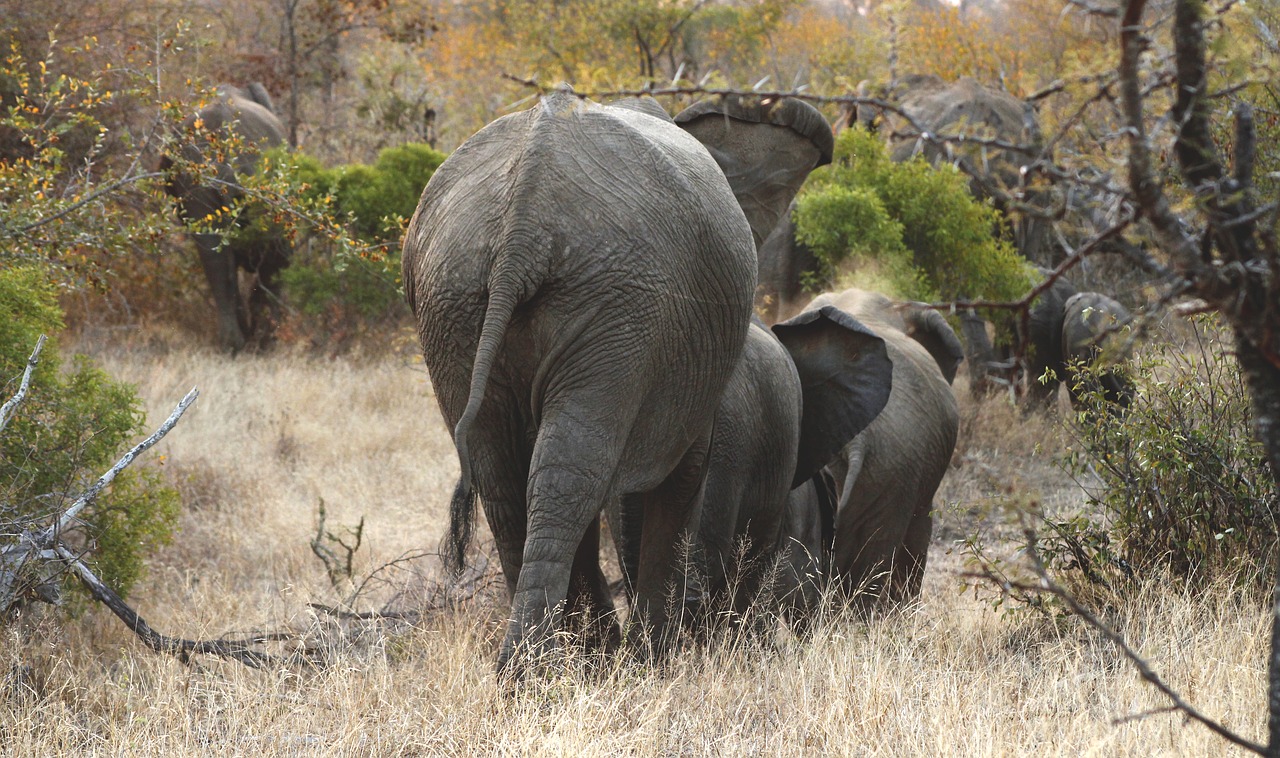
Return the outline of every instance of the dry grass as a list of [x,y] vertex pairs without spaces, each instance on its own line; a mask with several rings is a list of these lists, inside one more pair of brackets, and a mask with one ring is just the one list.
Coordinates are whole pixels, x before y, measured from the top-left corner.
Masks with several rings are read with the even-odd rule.
[[[361,636],[316,619],[305,603],[338,599],[308,547],[317,502],[323,497],[332,527],[367,520],[358,573],[409,551],[436,546],[457,466],[420,362],[399,358],[323,361],[284,354],[231,360],[154,335],[110,347],[85,343],[112,373],[139,384],[153,423],[194,383],[202,388],[200,401],[158,451],[187,502],[180,536],[156,560],[133,596],[144,617],[168,633],[191,637],[258,628],[291,628],[330,638],[336,644],[324,668],[253,671],[231,663],[203,659],[190,665],[146,651],[111,618],[96,610],[65,626],[38,618],[7,628],[0,653],[0,753],[20,755],[88,754],[441,755],[503,754],[666,755],[1209,755],[1227,752],[1217,737],[1168,713],[1123,720],[1166,705],[1111,648],[1075,621],[995,614],[980,599],[957,592],[957,560],[945,554],[947,534],[964,526],[945,517],[920,604],[871,623],[842,617],[825,621],[807,643],[784,635],[771,644],[723,643],[710,650],[684,650],[661,672],[618,661],[596,666],[572,666],[513,695],[500,693],[492,673],[502,609],[485,606],[439,615],[410,630],[366,625]],[[1114,612],[1112,621],[1191,700],[1248,736],[1262,735],[1268,614],[1263,607],[1222,593],[1185,597],[1153,585],[1142,599]],[[941,497],[973,520],[981,502],[1011,488],[1066,502],[1075,498],[1070,481],[1052,473],[1053,426],[990,402],[965,402],[965,441]],[[393,599],[389,585],[360,598],[365,608]],[[402,573],[396,581],[406,588],[422,579]],[[434,570],[430,560],[415,563],[422,573]]]

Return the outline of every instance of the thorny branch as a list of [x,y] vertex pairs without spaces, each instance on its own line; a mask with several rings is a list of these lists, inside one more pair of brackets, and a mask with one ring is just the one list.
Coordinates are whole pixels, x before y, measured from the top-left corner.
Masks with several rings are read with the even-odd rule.
[[1170,708],[1199,723],[1233,744],[1260,755],[1267,755],[1265,746],[1241,736],[1219,722],[1204,714],[1183,699],[1121,635],[1050,578],[1035,547],[1035,534],[1028,529],[1026,536],[1026,553],[1038,583],[1012,579],[987,565],[977,572],[966,574],[967,578],[981,579],[994,585],[1006,596],[1016,597],[1015,593],[1022,593],[1024,597],[1030,595],[1050,595],[1058,599],[1073,613],[1111,642],[1134,666],[1142,679],[1152,685],[1171,702]]

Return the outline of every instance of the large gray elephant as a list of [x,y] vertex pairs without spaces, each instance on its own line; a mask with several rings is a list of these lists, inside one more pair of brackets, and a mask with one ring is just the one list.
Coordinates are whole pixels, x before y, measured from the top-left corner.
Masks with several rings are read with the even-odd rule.
[[564,607],[586,599],[609,602],[598,561],[598,517],[605,503],[619,497],[621,540],[636,540],[634,627],[660,646],[666,626],[668,586],[684,586],[676,545],[697,530],[715,412],[746,341],[755,271],[753,230],[775,223],[807,174],[824,156],[821,133],[813,133],[809,106],[790,100],[747,106],[731,100],[700,106],[678,126],[650,100],[605,106],[585,101],[563,86],[529,110],[498,119],[465,142],[432,176],[407,232],[403,250],[403,277],[439,405],[456,444],[462,472],[451,506],[449,562],[462,564],[478,493],[494,537],[512,601],[511,618],[499,657],[499,670],[521,671],[528,656],[554,646]]
[[[851,598],[864,607],[906,601],[919,595],[932,529],[933,497],[950,463],[957,436],[959,419],[955,398],[937,359],[919,342],[908,335],[908,323],[892,302],[881,294],[852,289],[836,294],[825,294],[815,299],[806,310],[834,306],[852,315],[884,339],[893,366],[891,394],[881,414],[843,450],[841,455],[828,467],[838,489],[831,563],[832,580]],[[957,340],[944,319],[931,324],[946,333],[929,337],[940,344],[954,344]]]
[[[255,83],[245,90],[224,84],[217,89],[217,98],[183,121],[173,154],[162,157],[160,170],[170,172],[165,189],[177,199],[179,215],[189,224],[200,224],[206,231],[192,233],[217,311],[217,333],[221,346],[236,353],[250,341],[267,339],[272,326],[270,313],[278,272],[288,264],[292,248],[284,235],[268,225],[250,209],[229,218],[222,209],[235,208],[243,198],[239,180],[256,172],[261,151],[284,144],[284,127],[273,111],[271,101],[262,85]],[[234,155],[221,161],[213,154],[222,148],[217,142],[238,141]],[[241,268],[252,276],[248,292],[242,295],[239,278]],[[196,168],[214,164],[203,170]]]

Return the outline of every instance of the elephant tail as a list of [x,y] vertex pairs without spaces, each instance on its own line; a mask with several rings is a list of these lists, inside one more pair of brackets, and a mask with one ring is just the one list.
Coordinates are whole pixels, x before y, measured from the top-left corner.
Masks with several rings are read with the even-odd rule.
[[491,372],[511,318],[521,299],[521,293],[515,277],[503,276],[503,268],[495,268],[491,281],[490,291],[476,352],[467,403],[454,431],[454,439],[460,463],[460,477],[450,504],[449,544],[444,552],[446,568],[455,574],[460,572],[465,563],[465,554],[471,540],[475,516],[476,494],[473,481],[468,438],[479,412]]

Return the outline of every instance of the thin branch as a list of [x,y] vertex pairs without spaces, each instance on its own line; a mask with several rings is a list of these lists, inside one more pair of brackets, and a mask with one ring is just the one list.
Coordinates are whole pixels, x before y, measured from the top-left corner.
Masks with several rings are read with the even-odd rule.
[[1179,693],[1167,684],[1145,659],[1132,648],[1121,634],[1113,629],[1050,578],[1035,548],[1035,535],[1028,532],[1026,552],[1038,582],[1025,582],[998,575],[985,566],[983,571],[964,574],[970,578],[980,578],[992,583],[1006,593],[1013,589],[1024,593],[1052,595],[1062,601],[1072,613],[1083,620],[1119,649],[1123,656],[1133,664],[1142,678],[1164,695],[1178,712],[1199,723],[1233,744],[1260,755],[1267,754],[1264,746],[1241,736],[1217,721],[1207,716],[1183,699]]
[[15,395],[0,407],[0,432],[6,427],[13,414],[24,400],[28,391],[32,375],[37,365],[40,353],[46,341],[46,335],[41,335],[38,339],[35,347],[27,362],[19,387]]
[[171,637],[156,631],[116,593],[96,576],[77,556],[60,543],[55,549],[57,554],[77,576],[94,598],[105,605],[148,647],[157,652],[172,654],[184,657],[194,654],[208,654],[237,660],[252,668],[258,669],[281,664],[283,660],[257,650],[253,646],[272,640],[273,636],[256,636],[246,640],[229,640],[225,639],[202,641]]
[[42,544],[46,545],[51,544],[85,506],[94,500],[101,491],[115,479],[118,474],[135,460],[137,456],[149,449],[169,432],[199,395],[198,388],[189,391],[162,425],[151,435],[136,445],[123,456],[69,507],[52,527],[47,530]]
[[123,187],[140,181],[164,176],[164,172],[147,172],[147,173],[124,177],[103,187],[52,215],[45,217],[21,227],[13,228],[5,226],[0,228],[0,233],[12,237],[16,237],[64,218],[97,199]]

